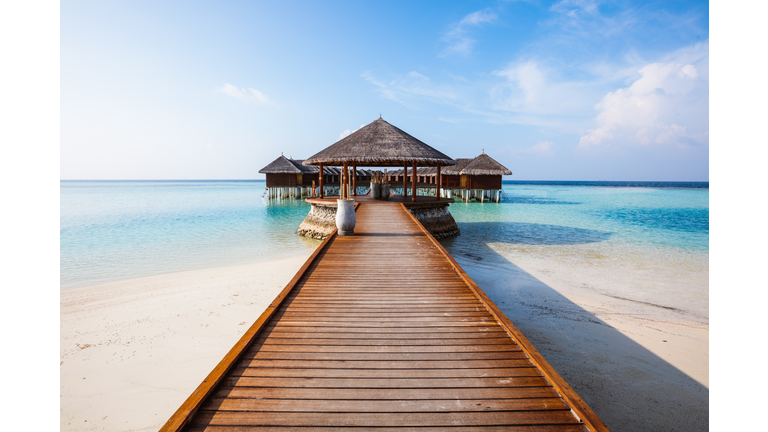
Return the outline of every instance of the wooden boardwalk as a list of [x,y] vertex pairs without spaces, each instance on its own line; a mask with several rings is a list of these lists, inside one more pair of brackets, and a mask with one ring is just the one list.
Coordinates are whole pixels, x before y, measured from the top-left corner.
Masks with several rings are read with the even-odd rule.
[[275,301],[162,429],[167,431],[316,430],[358,429],[431,431],[436,430],[584,431],[608,429],[441,247],[400,204],[380,202],[358,197],[356,236],[329,236]]

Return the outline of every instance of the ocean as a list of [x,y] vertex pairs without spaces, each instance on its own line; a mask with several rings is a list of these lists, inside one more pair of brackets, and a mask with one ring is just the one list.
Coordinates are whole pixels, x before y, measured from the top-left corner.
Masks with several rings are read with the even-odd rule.
[[[626,284],[626,295],[658,303],[673,292],[702,304],[695,309],[705,316],[708,307],[709,223],[709,183],[643,182],[542,182],[504,181],[502,203],[453,203],[450,208],[462,235],[441,242],[457,259],[488,263],[507,260],[519,266],[598,278],[610,267],[613,281],[627,271],[625,277],[636,279],[639,269],[651,275],[647,283]],[[269,201],[263,198],[265,181],[61,181],[60,238],[60,289],[166,273],[264,261],[307,252],[321,243],[294,234],[311,207],[302,200]]]

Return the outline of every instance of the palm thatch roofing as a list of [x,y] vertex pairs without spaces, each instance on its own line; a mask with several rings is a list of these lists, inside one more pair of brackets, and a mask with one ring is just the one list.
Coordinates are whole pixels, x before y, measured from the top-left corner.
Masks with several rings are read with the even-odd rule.
[[513,173],[502,165],[483,152],[482,154],[478,156],[460,170],[460,174],[465,175],[510,175]]
[[304,161],[304,165],[316,165],[320,163],[331,165],[340,165],[344,162],[354,162],[359,165],[370,166],[400,166],[409,165],[414,162],[419,166],[454,165],[454,160],[398,128],[379,118],[316,154]]
[[270,174],[302,174],[304,171],[291,160],[282,155],[276,159],[265,167],[260,170],[259,169],[259,173]]
[[[304,160],[296,160],[284,157],[282,154],[281,156],[260,170],[259,173],[270,174],[316,174],[320,171],[318,166],[306,165],[302,164]],[[342,171],[342,168],[328,167],[323,167],[323,171],[325,175],[340,175]],[[357,169],[357,176],[371,176],[373,172],[372,170]]]
[[460,175],[462,169],[470,163],[474,159],[468,158],[458,158],[454,160],[456,161],[456,165],[451,166],[441,170],[441,175]]

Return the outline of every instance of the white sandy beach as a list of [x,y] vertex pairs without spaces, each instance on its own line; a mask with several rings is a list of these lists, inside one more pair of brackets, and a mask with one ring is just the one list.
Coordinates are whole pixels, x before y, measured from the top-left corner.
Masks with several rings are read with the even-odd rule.
[[[552,262],[551,257],[488,251],[481,253],[482,261],[457,256],[458,261],[610,428],[617,431],[664,430],[699,431],[708,427],[708,336],[708,306],[695,305],[689,308],[662,307],[649,301],[632,299],[633,284],[661,283],[667,276],[680,278],[682,274],[666,275],[657,270],[624,264],[621,272],[604,263],[577,266],[563,272],[564,264]],[[156,431],[189,395],[286,284],[309,256],[309,251],[303,256],[264,263],[176,273],[63,291],[61,297],[61,430]],[[706,283],[708,274],[690,273],[690,284]]]
[[254,264],[176,273],[61,291],[60,364],[60,425],[62,431],[157,431],[208,374],[292,278],[312,252],[308,251],[300,256]]

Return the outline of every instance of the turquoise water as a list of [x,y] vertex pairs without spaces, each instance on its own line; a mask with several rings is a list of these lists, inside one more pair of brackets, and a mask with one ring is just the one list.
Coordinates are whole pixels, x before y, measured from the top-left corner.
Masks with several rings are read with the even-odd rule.
[[614,242],[690,251],[707,252],[709,247],[709,189],[567,186],[509,185],[505,184],[503,188],[507,198],[501,203],[455,203],[449,208],[467,241],[476,242],[503,242],[513,244],[536,244],[545,245]]
[[[267,201],[262,198],[264,181],[61,181],[60,255],[60,285],[64,288],[170,272],[256,262],[307,252],[320,243],[295,235],[296,229],[311,208],[302,200]],[[504,184],[507,199],[502,203],[454,203],[451,209],[463,235],[443,242],[451,253],[471,255],[489,244],[512,248],[533,247],[530,253],[547,253],[550,248],[587,245],[617,255],[664,260],[693,259],[699,272],[707,267],[709,239],[709,189]]]
[[169,272],[255,262],[294,254],[315,248],[319,242],[294,235],[298,226],[309,211],[309,204],[298,200],[288,200],[277,203],[261,199],[265,185],[264,181],[61,181],[60,255],[60,285],[64,288],[104,281],[137,277]]

